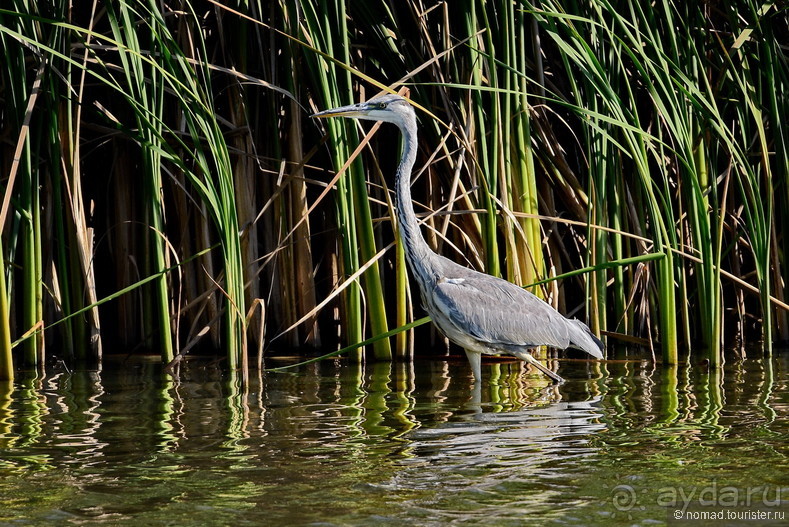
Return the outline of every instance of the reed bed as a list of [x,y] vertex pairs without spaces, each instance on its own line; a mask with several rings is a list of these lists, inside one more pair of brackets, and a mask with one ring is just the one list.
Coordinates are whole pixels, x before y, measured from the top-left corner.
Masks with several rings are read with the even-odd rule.
[[786,117],[788,113],[787,16],[779,3],[742,0],[723,5],[665,0],[648,4],[595,0],[581,1],[287,1],[246,3],[125,1],[80,3],[15,0],[0,9],[3,204],[1,216],[4,271],[0,277],[0,377],[12,377],[15,366],[44,368],[48,360],[95,363],[107,352],[157,352],[173,366],[188,352],[219,353],[235,371],[280,350],[343,349],[353,360],[407,358],[414,353],[444,353],[447,347],[425,326],[394,231],[390,177],[397,162],[397,131],[342,121],[313,122],[307,118],[314,111],[371,97],[383,89],[402,90],[422,109],[420,161],[414,179],[415,206],[432,247],[453,259],[527,287],[606,337],[611,358],[657,353],[662,361],[703,360],[718,366],[729,351],[742,358],[747,343],[758,342],[768,354],[774,344],[789,341],[785,280],[789,207]]

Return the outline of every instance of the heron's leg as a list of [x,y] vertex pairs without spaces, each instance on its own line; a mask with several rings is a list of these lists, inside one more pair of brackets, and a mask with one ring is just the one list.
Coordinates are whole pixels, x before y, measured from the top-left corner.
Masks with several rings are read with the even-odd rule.
[[563,378],[542,364],[528,352],[523,351],[521,352],[514,353],[517,357],[532,365],[549,377],[557,384],[561,384],[565,382]]
[[481,370],[481,353],[465,350],[466,355],[468,359],[473,373],[474,379],[476,382],[481,383],[482,379]]

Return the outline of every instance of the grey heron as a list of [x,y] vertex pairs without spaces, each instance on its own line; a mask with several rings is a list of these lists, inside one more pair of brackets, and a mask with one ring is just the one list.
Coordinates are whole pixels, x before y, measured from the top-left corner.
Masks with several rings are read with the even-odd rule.
[[403,148],[401,160],[396,172],[396,213],[399,233],[409,267],[419,287],[424,306],[434,323],[449,340],[465,349],[476,382],[481,382],[481,355],[511,355],[531,364],[559,384],[563,379],[532,356],[531,349],[544,345],[564,349],[571,347],[580,349],[601,360],[603,344],[582,321],[566,318],[540,298],[511,282],[464,267],[434,252],[423,238],[411,201],[410,179],[417,155],[417,124],[414,109],[405,98],[390,93],[364,102],[323,111],[311,116],[316,118],[343,117],[389,122],[398,126],[403,136]]

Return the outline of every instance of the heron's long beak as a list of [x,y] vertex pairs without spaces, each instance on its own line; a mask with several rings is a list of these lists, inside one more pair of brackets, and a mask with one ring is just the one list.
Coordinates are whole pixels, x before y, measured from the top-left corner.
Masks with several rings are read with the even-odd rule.
[[355,104],[336,108],[322,111],[311,115],[312,118],[341,117],[353,118],[365,116],[367,112],[367,108],[362,104]]

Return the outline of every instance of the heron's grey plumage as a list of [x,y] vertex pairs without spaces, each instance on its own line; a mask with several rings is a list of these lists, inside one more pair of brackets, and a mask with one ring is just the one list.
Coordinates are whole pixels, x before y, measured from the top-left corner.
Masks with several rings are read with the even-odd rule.
[[410,176],[416,159],[417,137],[415,112],[406,99],[396,95],[385,95],[366,102],[317,113],[313,117],[339,116],[392,122],[400,128],[404,141],[402,158],[396,174],[396,204],[399,234],[404,246],[407,261],[419,288],[425,309],[439,329],[452,341],[465,349],[476,380],[481,381],[481,354],[508,354],[529,362],[558,382],[563,380],[533,358],[529,350],[544,345],[564,349],[571,347],[581,349],[598,359],[602,358],[603,343],[582,322],[565,318],[544,301],[522,288],[505,280],[469,269],[433,252],[423,238],[412,204],[410,189]]

